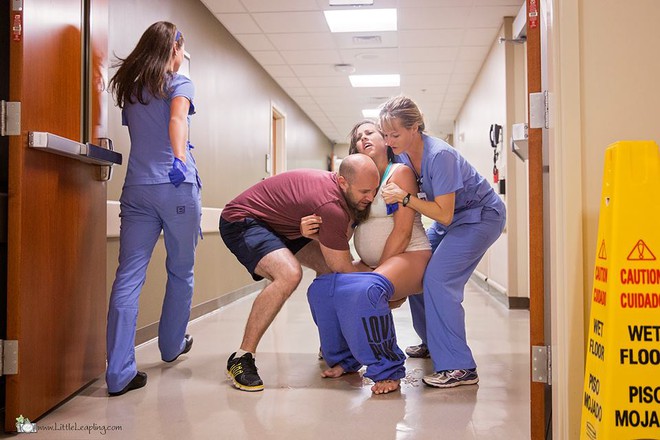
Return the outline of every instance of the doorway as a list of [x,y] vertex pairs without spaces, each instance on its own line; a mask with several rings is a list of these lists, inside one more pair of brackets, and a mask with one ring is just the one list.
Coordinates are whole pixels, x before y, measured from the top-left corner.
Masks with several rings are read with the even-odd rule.
[[285,132],[285,124],[286,118],[284,113],[273,103],[271,106],[271,141],[270,150],[267,157],[267,168],[271,176],[281,173],[286,171],[286,155]]

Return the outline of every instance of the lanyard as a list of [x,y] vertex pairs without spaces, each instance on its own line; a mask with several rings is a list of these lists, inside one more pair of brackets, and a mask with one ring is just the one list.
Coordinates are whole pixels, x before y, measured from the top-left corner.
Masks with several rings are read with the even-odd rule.
[[392,162],[389,162],[387,167],[381,179],[381,181],[379,187],[383,185],[384,182],[387,177],[392,165]]
[[412,161],[407,153],[402,153],[404,154],[407,161],[407,165],[411,168],[415,176],[417,184],[421,191],[421,187],[423,180],[423,176],[419,174],[418,174]]

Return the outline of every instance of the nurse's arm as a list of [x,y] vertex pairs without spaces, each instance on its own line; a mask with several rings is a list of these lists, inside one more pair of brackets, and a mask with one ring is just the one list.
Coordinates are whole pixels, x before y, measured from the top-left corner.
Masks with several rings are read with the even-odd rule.
[[190,103],[186,97],[178,96],[171,101],[170,108],[169,133],[170,140],[174,156],[178,158],[185,163],[186,161],[186,150],[188,135],[187,117],[190,105]]
[[[399,254],[405,251],[410,242],[416,212],[412,209],[402,208],[396,210],[393,215],[394,226],[385,243],[382,254],[379,261],[379,265],[391,257]],[[395,183],[403,190],[414,194],[417,190],[417,184],[412,169],[406,166],[401,166],[396,169],[389,182]]]
[[[454,213],[455,203],[455,192],[450,193],[437,196],[434,200],[430,201],[419,199],[416,194],[412,194],[406,206],[411,208],[420,213],[446,226],[452,223]],[[402,203],[408,192],[402,189],[396,183],[389,183],[382,188],[383,197],[386,203]]]
[[446,226],[448,226],[453,220],[455,201],[455,193],[451,193],[437,196],[433,201],[427,201],[417,198],[416,195],[411,196],[410,200],[407,206],[436,221]]

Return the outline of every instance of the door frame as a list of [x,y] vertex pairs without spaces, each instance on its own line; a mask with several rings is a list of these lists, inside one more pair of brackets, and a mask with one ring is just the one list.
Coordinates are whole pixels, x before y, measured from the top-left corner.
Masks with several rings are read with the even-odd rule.
[[269,152],[270,170],[269,172],[270,176],[281,173],[287,170],[286,151],[286,115],[277,104],[271,101],[270,118],[270,141]]
[[547,348],[550,337],[546,316],[550,311],[549,304],[549,273],[548,266],[550,260],[546,259],[548,230],[547,217],[548,189],[544,172],[544,160],[547,148],[544,144],[545,128],[531,128],[532,116],[531,94],[543,92],[542,75],[543,67],[546,63],[542,60],[541,17],[544,12],[540,0],[526,0],[527,38],[526,42],[527,58],[527,119],[529,126],[528,132],[529,248],[530,335],[530,439],[535,440],[544,440],[547,434],[550,405],[548,401],[551,397],[550,386],[544,382],[537,381],[534,372],[536,353],[535,347]]
[[552,428],[555,438],[579,439],[583,390],[586,338],[584,293],[585,289],[583,237],[583,207],[581,117],[581,100],[580,85],[576,78],[580,78],[580,9],[578,2],[562,0],[541,0],[541,6],[546,20],[543,28],[548,46],[543,62],[547,67],[547,86],[550,93],[550,127],[548,131],[548,144],[550,168],[550,186],[553,196],[550,200],[550,249],[545,253],[551,262],[550,310],[551,320],[552,374]]

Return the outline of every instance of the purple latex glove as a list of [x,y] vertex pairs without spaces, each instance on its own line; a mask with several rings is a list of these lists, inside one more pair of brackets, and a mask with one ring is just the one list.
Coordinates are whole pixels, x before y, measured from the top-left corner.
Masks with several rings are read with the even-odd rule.
[[175,157],[173,163],[172,168],[168,174],[170,181],[177,188],[185,179],[185,172],[187,171],[187,167],[185,163],[180,160],[180,159]]

